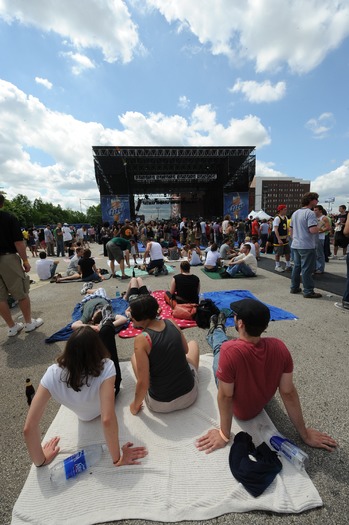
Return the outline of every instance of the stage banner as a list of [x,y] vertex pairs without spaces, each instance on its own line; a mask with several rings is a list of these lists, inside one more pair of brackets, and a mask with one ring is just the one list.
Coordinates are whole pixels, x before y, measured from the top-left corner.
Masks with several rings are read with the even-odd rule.
[[101,195],[101,202],[102,218],[103,222],[109,222],[111,225],[115,222],[119,222],[123,223],[126,219],[130,219],[130,212],[129,195],[126,194],[122,195]]
[[231,220],[244,219],[248,216],[248,206],[249,208],[248,192],[234,192],[230,193],[226,193],[223,195],[224,201],[223,205],[224,215],[230,214]]

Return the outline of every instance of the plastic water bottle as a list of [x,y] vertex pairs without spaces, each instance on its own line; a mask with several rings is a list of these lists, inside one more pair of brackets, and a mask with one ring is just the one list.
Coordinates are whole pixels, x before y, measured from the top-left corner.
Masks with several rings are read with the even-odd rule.
[[82,472],[99,462],[101,458],[103,450],[103,445],[96,444],[88,446],[62,461],[58,463],[50,469],[50,478],[52,483],[56,485],[63,484],[69,479],[75,477]]
[[120,292],[117,286],[116,289],[115,297],[118,298],[121,296]]
[[31,382],[30,378],[27,378],[26,381],[25,391],[28,405],[30,406],[33,398],[35,394],[35,390]]
[[274,449],[278,452],[290,462],[293,466],[299,470],[302,470],[307,468],[309,461],[309,456],[303,451],[295,444],[291,441],[281,435],[274,435],[270,428],[264,428],[261,432],[267,435],[268,443]]

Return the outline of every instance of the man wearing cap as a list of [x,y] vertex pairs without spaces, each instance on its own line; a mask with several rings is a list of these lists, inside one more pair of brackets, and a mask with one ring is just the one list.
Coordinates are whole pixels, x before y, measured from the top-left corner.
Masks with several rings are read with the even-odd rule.
[[[273,241],[275,256],[275,271],[280,272],[288,271],[292,271],[290,260],[290,248],[288,238],[288,229],[287,222],[288,220],[286,214],[287,210],[287,206],[284,204],[280,204],[277,208],[278,213],[275,217],[273,223],[273,231],[274,243]],[[285,270],[280,264],[280,257],[285,255],[286,265]]]
[[64,223],[62,228],[63,236],[64,248],[69,254],[69,247],[71,246],[72,242],[72,237],[71,230],[67,223]]
[[268,307],[256,299],[244,299],[230,304],[234,317],[235,327],[238,333],[238,339],[228,340],[224,330],[225,315],[221,312],[218,317],[212,316],[210,329],[207,336],[207,340],[213,350],[213,369],[218,387],[218,404],[220,416],[220,429],[211,429],[195,443],[197,448],[208,453],[225,446],[229,442],[233,416],[242,420],[249,420],[258,415],[265,406],[273,397],[278,389],[290,419],[304,441],[307,445],[331,451],[337,444],[335,440],[326,434],[305,426],[299,398],[293,382],[293,362],[290,352],[281,340],[269,337],[261,338],[262,332],[266,330],[270,320],[270,312]]

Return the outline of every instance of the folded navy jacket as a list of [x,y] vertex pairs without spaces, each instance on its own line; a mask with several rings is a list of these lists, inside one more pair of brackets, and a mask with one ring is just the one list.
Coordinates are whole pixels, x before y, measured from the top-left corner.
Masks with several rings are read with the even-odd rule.
[[[252,496],[256,497],[260,496],[273,481],[276,476],[282,469],[282,464],[278,457],[276,452],[272,451],[264,442],[256,448],[252,441],[252,437],[247,432],[239,432],[235,437],[229,455],[229,463],[232,474],[237,480],[243,484],[245,488]],[[255,458],[255,461],[248,456]]]

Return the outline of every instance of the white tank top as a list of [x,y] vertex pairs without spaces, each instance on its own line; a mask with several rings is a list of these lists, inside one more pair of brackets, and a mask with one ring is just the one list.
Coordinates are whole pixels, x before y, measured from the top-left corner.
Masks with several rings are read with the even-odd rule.
[[162,247],[161,246],[159,243],[153,241],[151,242],[150,255],[150,259],[152,260],[156,260],[163,259]]

